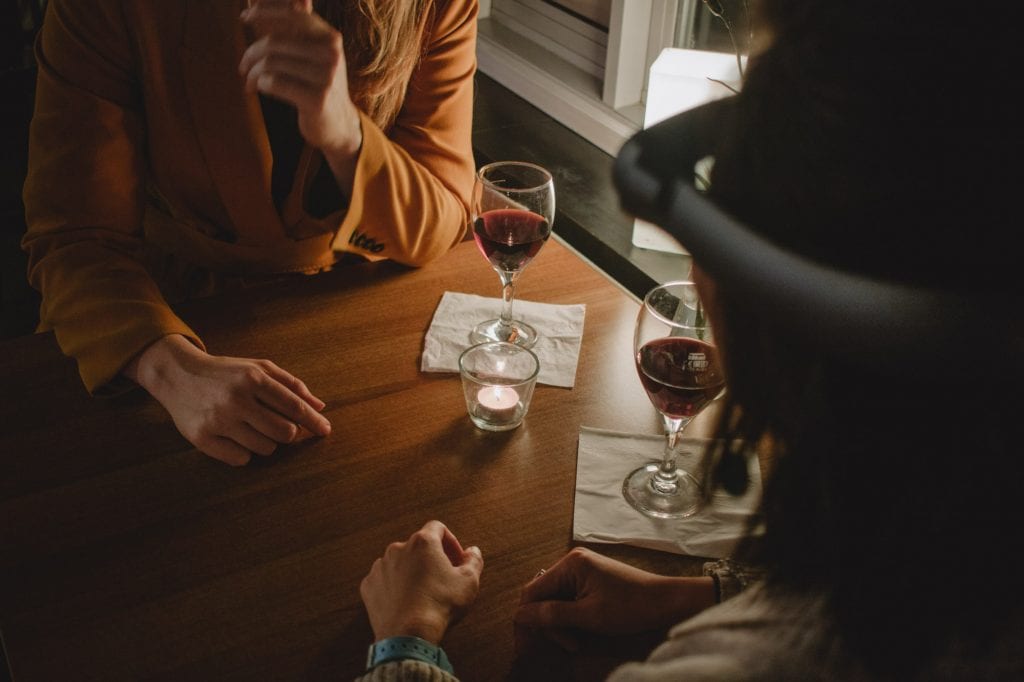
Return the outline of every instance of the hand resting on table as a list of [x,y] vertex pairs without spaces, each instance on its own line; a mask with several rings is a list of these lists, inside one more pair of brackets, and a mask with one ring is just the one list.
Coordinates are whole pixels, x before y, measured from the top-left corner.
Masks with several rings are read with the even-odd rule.
[[327,436],[331,429],[330,422],[319,413],[326,405],[312,394],[303,382],[270,361],[214,356],[198,348],[181,335],[169,335],[151,344],[126,367],[124,374],[144,388],[167,409],[179,431],[195,446],[209,456],[235,466],[247,464],[253,454],[271,455],[279,444],[292,443],[301,436],[303,429],[315,435]]

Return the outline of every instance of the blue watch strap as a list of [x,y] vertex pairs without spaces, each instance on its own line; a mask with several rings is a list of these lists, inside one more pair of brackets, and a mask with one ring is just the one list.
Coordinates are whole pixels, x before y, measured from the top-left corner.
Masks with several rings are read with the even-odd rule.
[[435,665],[451,675],[455,673],[443,649],[418,637],[412,636],[399,636],[382,639],[370,645],[367,656],[367,666],[368,670],[380,664],[391,661],[412,659]]

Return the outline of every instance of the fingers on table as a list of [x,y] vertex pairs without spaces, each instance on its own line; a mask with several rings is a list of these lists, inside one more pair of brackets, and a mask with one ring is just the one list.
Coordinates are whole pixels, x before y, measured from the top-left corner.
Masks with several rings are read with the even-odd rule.
[[437,532],[439,526],[439,541],[444,552],[453,565],[457,565],[461,564],[463,560],[464,550],[461,544],[457,538],[445,525],[438,521],[431,521],[423,527],[425,531],[429,527]]
[[470,565],[475,567],[478,569],[482,569],[484,561],[482,551],[479,547],[474,545],[467,548],[464,552],[464,564]]
[[558,599],[575,598],[577,581],[576,567],[578,563],[577,550],[573,551],[564,556],[549,569],[539,572],[523,589],[520,604],[524,604],[549,599]]
[[[275,378],[270,377],[271,380],[262,383],[257,392],[256,396],[259,401],[295,425],[303,427],[315,434],[322,436],[328,435],[331,430],[330,422],[313,407],[309,401],[290,389]],[[293,432],[290,439],[282,442],[289,442],[298,434]],[[317,400],[317,405],[323,402]]]
[[289,443],[294,441],[299,433],[299,426],[292,420],[284,417],[277,411],[269,408],[262,403],[254,400],[254,404],[250,408],[245,420],[247,424],[260,433],[278,443]]
[[231,431],[228,435],[232,440],[250,452],[264,456],[271,455],[277,448],[279,441],[266,435],[246,422],[239,422]]
[[420,531],[424,536],[430,538],[432,542],[437,542],[448,559],[454,567],[464,567],[472,573],[479,576],[483,566],[483,556],[479,547],[473,546],[465,549],[458,539],[445,524],[436,520],[431,520],[426,523]]
[[268,361],[264,361],[262,366],[265,372],[284,386],[303,399],[317,411],[322,410],[326,404],[309,390],[305,383],[290,373],[281,368],[272,362]]
[[251,460],[251,452],[235,441],[230,438],[221,436],[212,436],[196,444],[206,455],[233,466],[243,466]]

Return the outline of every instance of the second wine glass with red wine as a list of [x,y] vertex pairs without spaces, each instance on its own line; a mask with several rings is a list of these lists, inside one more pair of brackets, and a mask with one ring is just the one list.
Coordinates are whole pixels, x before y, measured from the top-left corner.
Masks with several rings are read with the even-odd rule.
[[623,483],[623,495],[632,506],[645,515],[660,518],[684,518],[700,510],[702,495],[701,484],[694,476],[677,465],[677,445],[687,424],[725,389],[725,376],[696,287],[693,282],[668,282],[651,290],[645,298],[637,319],[634,338],[634,358],[641,383],[655,407],[662,415],[667,438],[662,462],[653,462],[632,471]]
[[523,162],[504,161],[484,165],[477,174],[472,205],[474,238],[481,252],[500,276],[502,287],[502,308],[498,318],[482,322],[473,329],[471,337],[474,342],[507,341],[530,349],[536,342],[539,334],[532,326],[511,316],[517,278],[525,267],[537,254],[551,232],[555,208],[554,184],[550,173],[539,165]]

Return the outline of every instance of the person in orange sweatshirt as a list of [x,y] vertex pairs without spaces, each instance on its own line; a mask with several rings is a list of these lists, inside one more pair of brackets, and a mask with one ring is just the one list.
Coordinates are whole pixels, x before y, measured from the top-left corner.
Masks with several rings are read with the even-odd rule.
[[181,433],[205,454],[237,466],[295,439],[302,429],[324,436],[331,431],[320,400],[296,377],[267,360],[221,357],[208,353],[201,339],[172,311],[171,304],[262,279],[327,270],[349,254],[419,266],[449,251],[465,234],[474,171],[471,130],[477,3],[473,0],[414,0],[409,2],[313,0],[188,0],[177,3],[51,0],[37,43],[38,84],[30,137],[29,171],[24,190],[30,283],[41,292],[40,331],[53,330],[63,351],[76,359],[86,389],[96,395],[141,385],[167,409]]

